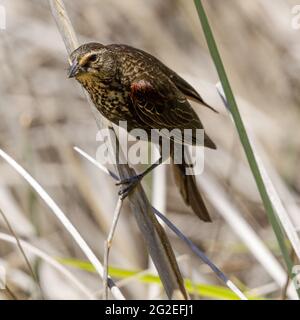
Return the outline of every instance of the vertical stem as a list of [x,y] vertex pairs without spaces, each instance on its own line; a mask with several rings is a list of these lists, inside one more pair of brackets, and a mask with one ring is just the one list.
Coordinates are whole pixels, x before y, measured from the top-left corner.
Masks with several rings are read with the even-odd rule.
[[285,242],[285,238],[280,225],[274,212],[273,207],[265,186],[255,157],[243,122],[239,112],[237,104],[234,96],[221,58],[217,46],[204,9],[201,0],[194,0],[194,1],[202,27],[208,46],[210,53],[215,65],[218,74],[231,112],[242,144],[250,167],[255,180],[263,203],[276,237],[289,273],[290,277],[292,277],[291,271],[293,264],[290,258],[288,249]]
[[105,242],[104,253],[104,264],[103,285],[104,291],[103,295],[103,299],[106,300],[108,299],[108,272],[109,262],[108,264],[109,258],[109,254],[112,243],[113,238],[117,225],[121,211],[123,200],[119,197],[116,207],[114,212],[112,225],[107,239]]

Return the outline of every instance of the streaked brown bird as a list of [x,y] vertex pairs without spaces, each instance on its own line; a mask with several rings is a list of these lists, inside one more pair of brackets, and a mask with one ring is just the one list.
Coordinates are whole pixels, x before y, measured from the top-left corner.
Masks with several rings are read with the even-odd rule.
[[[120,121],[126,121],[128,131],[140,128],[149,132],[153,129],[180,129],[183,133],[183,129],[203,129],[203,124],[187,100],[191,99],[215,111],[212,107],[205,103],[196,90],[177,74],[153,56],[141,50],[125,45],[112,44],[106,46],[99,43],[88,43],[81,46],[72,53],[70,57],[72,64],[69,70],[69,78],[75,77],[87,91],[100,113],[110,121],[118,125]],[[183,159],[182,164],[173,164],[175,180],[186,204],[190,206],[198,217],[205,221],[211,221],[209,214],[202,198],[197,188],[194,175],[186,175],[187,162]],[[120,184],[127,184],[127,187],[119,191],[124,196],[148,173],[161,163],[163,159],[159,160],[141,174],[120,182]],[[204,133],[204,146],[212,149],[216,149],[215,143]],[[183,140],[177,141],[176,136],[171,138],[174,149]],[[198,144],[193,133],[192,135],[190,144]],[[174,159],[174,150],[171,155]]]

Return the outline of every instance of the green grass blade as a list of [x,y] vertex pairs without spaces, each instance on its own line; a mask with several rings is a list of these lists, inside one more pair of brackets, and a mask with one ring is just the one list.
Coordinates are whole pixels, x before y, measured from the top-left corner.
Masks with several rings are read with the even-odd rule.
[[[225,287],[216,285],[193,283],[190,279],[185,279],[185,285],[187,290],[189,294],[195,294],[200,296],[214,299],[231,300],[239,300],[239,298],[229,289]],[[128,278],[135,277],[142,283],[157,284],[161,285],[161,281],[159,277],[150,273],[143,273],[139,270],[132,270],[124,269],[113,267],[109,267],[109,273],[112,277],[120,279],[124,279]],[[93,266],[90,262],[74,259],[57,258],[57,260],[61,263],[75,268],[89,272],[96,272]],[[248,299],[255,300],[260,300],[264,298],[252,295],[247,297]]]
[[221,58],[204,9],[201,0],[194,0],[194,1],[202,27],[208,46],[211,56],[213,60],[222,85],[226,98],[229,107],[232,115],[243,147],[253,175],[255,180],[263,203],[277,240],[290,277],[292,279],[292,272],[293,263],[289,255],[289,250],[285,241],[285,236],[282,231],[282,228],[277,218],[275,213],[260,171],[256,160],[243,122],[239,112],[238,107],[229,82],[223,63]]

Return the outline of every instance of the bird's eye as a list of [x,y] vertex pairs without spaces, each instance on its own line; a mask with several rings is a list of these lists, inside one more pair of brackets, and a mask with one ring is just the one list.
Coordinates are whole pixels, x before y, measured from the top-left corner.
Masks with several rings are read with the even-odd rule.
[[89,61],[89,62],[93,62],[97,61],[98,58],[96,54],[92,54],[91,56],[90,54]]

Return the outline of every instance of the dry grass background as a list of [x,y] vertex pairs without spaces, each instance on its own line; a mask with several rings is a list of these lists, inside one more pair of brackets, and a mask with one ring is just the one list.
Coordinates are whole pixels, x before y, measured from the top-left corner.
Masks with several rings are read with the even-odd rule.
[[[67,79],[67,59],[63,45],[54,23],[46,0],[8,0],[0,2],[6,6],[8,28],[0,33],[0,98],[0,146],[30,172],[59,204],[101,260],[103,256],[103,242],[108,231],[117,197],[117,189],[109,177],[98,171],[73,151],[74,144],[94,156],[97,148],[95,121],[81,91],[75,82]],[[212,178],[219,188],[205,198],[218,200],[218,190],[222,190],[230,203],[255,231],[275,257],[279,253],[272,229],[269,224],[234,128],[214,89],[214,85],[218,80],[203,37],[193,2],[185,0],[124,0],[64,0],[81,43],[94,40],[104,43],[124,43],[138,47],[154,54],[192,83],[207,100],[219,109],[218,115],[194,105],[208,132],[218,145],[218,152],[207,151],[205,155],[205,175],[199,179],[200,183]],[[299,101],[299,32],[291,28],[291,8],[298,1],[270,0],[228,1],[212,0],[204,2],[229,76],[247,126],[252,130],[263,151],[264,160],[296,227],[300,230],[299,201],[300,184],[299,165]],[[214,222],[210,224],[201,223],[185,206],[172,182],[171,175],[167,167],[167,216],[201,247],[228,276],[246,290],[255,289],[264,297],[280,298],[282,290],[275,284],[266,267],[261,265],[222,216],[212,201],[208,201]],[[7,165],[0,161],[0,206],[19,236],[55,257],[70,257],[83,259],[82,254],[64,229],[53,217],[34,191]],[[148,269],[148,256],[133,218],[125,204],[117,230],[110,260],[111,265],[129,269]],[[22,256],[16,247],[0,241],[0,261],[7,269],[8,286],[18,298],[33,298],[40,297]],[[82,294],[50,266],[29,254],[30,259],[37,272],[45,298],[81,298]],[[185,276],[202,283],[219,283],[209,269],[193,257],[185,246],[170,234],[170,238],[177,255],[181,257],[179,264]],[[128,298],[149,298],[149,287],[134,279],[123,288]],[[96,276],[87,272],[70,269],[91,291],[96,292],[100,289]],[[4,220],[0,219],[0,231],[8,233]],[[0,299],[12,298],[6,291],[0,291]],[[144,183],[151,195],[149,178]]]

